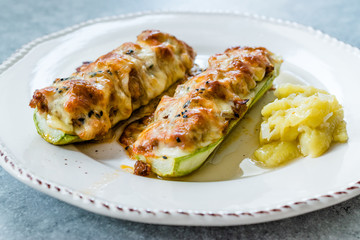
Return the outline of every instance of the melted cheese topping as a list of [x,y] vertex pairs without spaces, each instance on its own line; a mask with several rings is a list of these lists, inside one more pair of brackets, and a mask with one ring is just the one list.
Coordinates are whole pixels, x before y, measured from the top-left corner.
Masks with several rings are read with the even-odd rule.
[[273,63],[272,54],[264,48],[237,47],[226,50],[223,54],[213,55],[209,60],[209,66],[207,70],[201,74],[191,79],[184,84],[178,87],[173,97],[164,96],[158,106],[155,113],[153,122],[139,135],[137,140],[133,145],[133,152],[137,155],[141,155],[145,157],[164,156],[164,158],[171,156],[179,157],[193,152],[214,143],[226,134],[231,120],[239,118],[247,109],[247,97],[251,90],[256,87],[257,81],[261,81],[264,77],[266,73],[273,71],[274,67]]
[[176,81],[183,78],[193,65],[195,54],[191,47],[171,35],[153,30],[147,30],[138,35],[136,43],[125,43],[118,48],[99,58],[94,62],[85,64],[78,68],[76,73],[72,74],[69,78],[59,78],[55,80],[53,85],[36,91],[30,103],[30,107],[37,108],[42,117],[46,119],[49,126],[72,135],[77,135],[84,140],[90,140],[105,135],[109,129],[121,120],[127,119],[134,110],[145,104],[160,94]]

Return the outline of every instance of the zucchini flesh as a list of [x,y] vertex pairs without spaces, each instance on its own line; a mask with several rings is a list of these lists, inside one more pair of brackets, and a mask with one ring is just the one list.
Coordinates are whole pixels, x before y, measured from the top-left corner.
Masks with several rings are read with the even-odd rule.
[[55,129],[48,126],[45,119],[41,117],[37,110],[35,110],[33,117],[33,118],[36,128],[37,131],[42,138],[48,142],[55,145],[63,145],[77,142],[84,141],[75,135],[66,134],[66,133],[60,130]]
[[215,142],[205,147],[198,149],[194,152],[184,156],[178,157],[168,157],[165,160],[162,156],[158,156],[150,158],[146,158],[142,155],[137,155],[135,156],[138,160],[149,163],[152,171],[159,176],[164,177],[178,177],[187,175],[199,168],[216,148],[224,139],[231,130],[241,119],[247,111],[249,109],[271,88],[274,79],[278,76],[280,69],[280,64],[275,64],[273,71],[267,74],[261,82],[258,82],[257,86],[253,89],[251,91],[246,98],[250,100],[246,103],[247,107],[242,116],[237,119],[232,120],[229,125],[227,132],[224,136]]

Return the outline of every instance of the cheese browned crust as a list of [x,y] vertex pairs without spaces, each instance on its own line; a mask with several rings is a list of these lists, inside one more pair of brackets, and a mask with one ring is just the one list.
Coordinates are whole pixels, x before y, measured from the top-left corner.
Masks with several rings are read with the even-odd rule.
[[120,121],[128,118],[134,110],[147,103],[160,94],[176,81],[183,78],[193,65],[195,53],[191,47],[169,34],[154,30],[147,30],[138,35],[136,43],[126,43],[91,63],[87,63],[77,69],[77,71],[68,78],[59,78],[54,81],[53,85],[36,91],[29,105],[37,110],[41,117],[45,118],[48,126],[62,131],[67,134],[79,136],[82,140],[89,140],[100,137],[106,134],[110,128]]
[[132,150],[135,155],[140,155],[146,158],[161,157],[165,159],[169,157],[180,157],[195,151],[197,149],[205,147],[215,142],[221,138],[227,133],[230,121],[239,118],[247,109],[247,104],[249,94],[252,89],[256,87],[257,82],[262,80],[266,74],[273,71],[274,67],[274,61],[271,52],[264,48],[239,47],[235,47],[226,50],[223,54],[216,54],[209,59],[209,66],[207,70],[178,87],[173,97],[164,96],[158,106],[155,113],[153,122],[139,135],[133,146]]

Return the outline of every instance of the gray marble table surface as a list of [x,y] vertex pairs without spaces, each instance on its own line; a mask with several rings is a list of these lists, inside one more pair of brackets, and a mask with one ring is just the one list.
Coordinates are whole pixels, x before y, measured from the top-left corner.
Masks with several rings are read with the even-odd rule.
[[[163,226],[138,223],[115,219],[94,214],[62,202],[30,188],[12,177],[0,167],[0,239],[159,239],[360,239],[360,196],[354,198],[340,204],[304,215],[272,222],[253,225],[224,227],[201,227]],[[0,0],[0,62],[4,61],[18,48],[36,38],[90,19],[140,11],[164,9],[179,10],[233,10],[289,20],[313,27],[354,46],[360,47],[360,0],[331,0],[327,1],[305,0],[300,1],[280,0],[265,1],[257,0],[246,0],[242,1],[230,0],[213,1],[207,0],[183,0],[179,1],[161,0],[148,1],[144,0],[132,1],[117,0],[106,1],[90,0],[86,1],[66,0],[62,1],[42,0]]]

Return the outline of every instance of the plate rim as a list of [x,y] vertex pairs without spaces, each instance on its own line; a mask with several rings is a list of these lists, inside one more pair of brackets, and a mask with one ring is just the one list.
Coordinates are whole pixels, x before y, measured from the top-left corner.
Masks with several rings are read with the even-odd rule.
[[[33,188],[53,197],[84,209],[104,215],[134,221],[161,224],[184,225],[209,225],[213,226],[251,224],[276,220],[294,216],[321,209],[347,200],[360,194],[360,181],[350,183],[342,189],[337,191],[329,192],[307,199],[300,199],[299,201],[291,202],[269,209],[258,209],[250,212],[244,211],[198,211],[182,209],[157,209],[139,208],[128,206],[122,206],[115,202],[111,202],[98,197],[94,197],[49,181],[38,177],[30,171],[22,167],[11,154],[4,143],[0,140],[0,165],[15,178]],[[114,21],[150,15],[167,14],[187,14],[232,15],[252,20],[256,20],[288,27],[306,32],[318,38],[334,45],[354,55],[360,59],[360,49],[337,39],[314,28],[291,21],[244,12],[220,10],[206,10],[202,11],[192,10],[156,10],[152,11],[143,11],[126,14],[98,18],[90,20],[68,27],[64,29],[38,38],[24,45],[17,50],[0,65],[0,75],[28,54],[35,47],[47,41],[69,34],[82,28],[94,24]],[[193,221],[181,221],[186,224],[181,224],[162,220],[157,222],[156,219],[171,218],[191,218]],[[211,221],[205,221],[205,218],[210,218]]]

